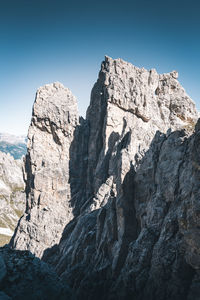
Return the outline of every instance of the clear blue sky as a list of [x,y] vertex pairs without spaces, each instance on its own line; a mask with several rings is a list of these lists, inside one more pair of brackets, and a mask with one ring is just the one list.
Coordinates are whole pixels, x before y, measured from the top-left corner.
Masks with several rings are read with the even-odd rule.
[[94,1],[84,0],[80,1],[48,0],[2,0],[0,4],[0,132],[7,132],[17,134],[23,134],[27,132],[36,90],[38,87],[50,82],[59,81],[71,89],[77,98],[80,114],[84,115],[89,102],[91,89],[97,77],[101,62],[105,54],[115,58],[120,57],[140,67],[151,68],[156,68],[158,72],[163,73],[176,69],[179,73],[179,80],[200,109],[200,0],[178,0],[156,1],[152,0]]

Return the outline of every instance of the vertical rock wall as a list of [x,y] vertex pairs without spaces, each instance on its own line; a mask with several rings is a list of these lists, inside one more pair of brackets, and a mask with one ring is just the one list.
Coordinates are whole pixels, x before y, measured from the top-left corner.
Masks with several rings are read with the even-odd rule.
[[78,123],[78,116],[76,100],[69,89],[58,83],[44,86],[37,91],[35,103],[34,103],[31,123],[28,134],[28,151],[25,164],[26,174],[26,187],[27,201],[26,212],[19,224],[12,241],[13,248],[30,250],[38,256],[41,256],[44,250],[59,242],[64,227],[73,217],[71,201],[71,191],[69,181],[69,176],[70,146],[74,136],[74,130]]
[[153,69],[149,71],[138,68],[120,59],[113,60],[107,56],[102,64],[98,79],[91,93],[91,100],[86,119],[78,122],[75,102],[69,91],[60,86],[49,86],[39,90],[34,107],[32,121],[29,132],[28,156],[26,160],[27,180],[27,213],[21,220],[12,241],[12,246],[18,249],[28,249],[53,265],[63,281],[68,283],[78,299],[146,299],[193,299],[198,292],[199,268],[198,226],[199,170],[198,148],[199,124],[195,126],[198,116],[195,105],[178,81],[178,75],[176,71],[160,75]]
[[[147,295],[153,299],[164,299],[166,294],[181,300],[189,288],[193,275],[193,270],[186,260],[185,240],[182,230],[177,228],[181,214],[181,199],[185,199],[183,194],[180,199],[180,180],[184,186],[183,176],[181,172],[183,165],[186,178],[190,180],[192,172],[191,168],[186,171],[191,164],[191,156],[187,159],[187,167],[184,163],[186,153],[190,152],[190,148],[193,141],[194,126],[197,120],[197,112],[194,104],[177,80],[177,72],[160,75],[154,70],[139,69],[121,60],[113,60],[106,57],[91,95],[91,102],[87,112],[87,120],[89,128],[88,159],[86,190],[86,202],[82,207],[80,216],[66,227],[56,253],[50,257],[44,255],[44,259],[55,265],[57,271],[62,277],[64,281],[68,282],[77,294],[78,299],[92,299],[98,295],[98,299],[130,299],[134,296],[138,299],[146,299]],[[172,277],[170,283],[166,287],[165,263]],[[191,188],[187,186],[187,195],[191,194]],[[178,278],[183,270],[183,277]],[[177,283],[173,287],[173,279]]]

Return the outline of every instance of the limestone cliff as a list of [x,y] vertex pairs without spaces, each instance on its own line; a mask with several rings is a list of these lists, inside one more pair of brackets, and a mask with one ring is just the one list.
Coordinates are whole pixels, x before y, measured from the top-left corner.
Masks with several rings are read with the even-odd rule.
[[199,264],[200,260],[199,235],[199,178],[200,174],[199,147],[200,126],[197,122],[198,116],[195,105],[178,81],[178,72],[159,75],[154,69],[150,70],[140,69],[120,59],[114,60],[107,56],[102,64],[98,79],[91,93],[91,100],[86,119],[78,120],[75,100],[69,91],[59,84],[52,85],[39,89],[33,111],[33,116],[29,131],[28,154],[26,158],[26,174],[27,208],[26,213],[19,223],[11,243],[13,248],[29,250],[53,266],[63,281],[70,285],[76,299],[154,299],[199,299],[200,291]]
[[20,221],[20,224],[17,229],[17,233],[13,241],[14,248],[30,250],[40,257],[45,249],[52,246],[60,240],[64,227],[73,218],[71,203],[71,193],[69,181],[69,176],[70,146],[73,140],[74,130],[78,123],[78,116],[76,100],[69,90],[59,83],[44,86],[37,91],[36,99],[33,108],[33,113],[31,123],[28,134],[27,152],[25,164],[26,178],[25,177],[27,198],[26,213]]

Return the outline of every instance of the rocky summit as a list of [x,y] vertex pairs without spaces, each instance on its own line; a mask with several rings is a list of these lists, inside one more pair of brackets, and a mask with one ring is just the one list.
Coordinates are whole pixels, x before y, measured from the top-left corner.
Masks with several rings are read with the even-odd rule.
[[65,226],[73,217],[71,201],[70,178],[69,172],[70,150],[70,145],[72,144],[75,128],[78,123],[78,116],[76,100],[69,90],[59,83],[45,86],[39,89],[37,93],[33,109],[33,114],[31,123],[28,134],[28,152],[26,156],[25,168],[26,174],[25,178],[27,199],[26,213],[21,220],[12,244],[18,249],[28,249],[39,257],[43,255],[44,250],[58,243],[62,235],[63,230]]
[[[19,222],[9,246],[3,250],[4,269],[6,269],[7,251],[15,269],[16,261],[24,259],[32,271],[33,258],[25,259],[30,252],[37,257],[37,264],[49,264],[57,274],[48,275],[60,278],[57,287],[58,297],[66,299],[88,299],[174,300],[200,300],[200,206],[199,202],[200,190],[200,123],[195,105],[178,81],[178,73],[174,71],[160,75],[154,70],[140,69],[120,59],[114,60],[105,56],[97,81],[91,91],[91,99],[85,120],[79,117],[76,100],[71,91],[59,83],[44,86],[37,91],[31,123],[28,134],[28,148],[25,160],[26,212]],[[0,287],[5,295],[14,299],[23,299],[23,289],[16,296],[13,288],[17,282],[25,290],[24,277],[8,279]],[[41,290],[39,299],[45,299],[45,291]],[[11,259],[17,255],[17,260]]]

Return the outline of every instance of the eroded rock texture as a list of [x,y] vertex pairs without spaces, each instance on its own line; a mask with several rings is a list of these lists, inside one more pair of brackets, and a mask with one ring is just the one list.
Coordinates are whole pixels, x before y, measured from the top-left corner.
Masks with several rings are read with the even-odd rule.
[[71,205],[71,193],[69,181],[70,146],[73,140],[74,132],[78,122],[77,104],[75,98],[69,89],[58,83],[44,86],[37,91],[36,99],[33,108],[33,112],[32,119],[28,134],[28,142],[27,147],[28,151],[25,164],[26,174],[26,185],[27,203],[26,212],[20,222],[12,242],[15,248],[20,249],[30,250],[35,254],[40,257],[45,249],[59,242],[64,227],[73,217]]
[[[74,104],[71,111],[68,102],[63,95],[63,87],[58,86],[54,94],[43,99],[37,96],[30,128],[27,162],[27,213],[20,222],[12,242],[12,246],[19,249],[28,249],[54,266],[63,281],[70,285],[76,299],[136,299],[140,300],[199,299],[200,294],[199,201],[200,188],[199,183],[200,174],[199,147],[200,127],[199,123],[195,126],[198,116],[195,106],[178,81],[178,75],[176,71],[160,75],[154,70],[139,69],[121,59],[113,60],[107,56],[102,64],[99,77],[91,93],[91,101],[87,113],[86,121],[82,120],[78,123]],[[63,127],[57,124],[66,124],[72,134],[63,134]],[[62,182],[62,196],[58,185],[51,184],[56,179]],[[63,105],[63,117],[60,121],[60,100]],[[65,117],[68,116],[72,113],[74,122]]]

